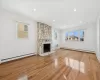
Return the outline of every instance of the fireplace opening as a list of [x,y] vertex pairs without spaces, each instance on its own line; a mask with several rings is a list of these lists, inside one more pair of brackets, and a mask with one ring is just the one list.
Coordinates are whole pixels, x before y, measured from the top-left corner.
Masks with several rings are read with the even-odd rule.
[[50,52],[50,44],[43,44],[43,53]]

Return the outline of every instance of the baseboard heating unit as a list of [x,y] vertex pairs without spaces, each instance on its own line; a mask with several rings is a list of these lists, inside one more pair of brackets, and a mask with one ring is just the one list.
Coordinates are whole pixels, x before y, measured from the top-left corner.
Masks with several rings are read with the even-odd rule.
[[2,63],[10,61],[19,59],[24,58],[29,56],[36,55],[36,53],[32,53],[28,54],[17,56],[9,58],[1,59],[1,62],[0,63]]
[[61,47],[60,49],[70,50],[79,51],[90,53],[97,53],[94,51],[87,50],[83,49],[85,50],[80,49],[76,49],[70,48]]

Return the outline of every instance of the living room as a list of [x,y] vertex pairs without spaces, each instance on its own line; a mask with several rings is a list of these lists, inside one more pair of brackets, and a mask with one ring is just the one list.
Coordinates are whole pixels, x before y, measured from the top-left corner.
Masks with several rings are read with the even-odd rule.
[[91,0],[84,0],[80,1],[74,0],[69,1],[67,0],[42,0],[44,1],[38,0],[21,0],[23,1],[17,0],[0,0],[0,80],[82,80],[86,79],[87,80],[100,80],[99,73],[100,75],[100,21],[100,4],[99,6],[100,1]]

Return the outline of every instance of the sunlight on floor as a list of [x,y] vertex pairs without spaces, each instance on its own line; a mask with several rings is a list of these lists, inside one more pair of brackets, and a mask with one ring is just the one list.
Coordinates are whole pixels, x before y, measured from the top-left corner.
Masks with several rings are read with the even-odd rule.
[[67,80],[67,77],[64,75],[63,74],[64,79]]
[[54,59],[55,68],[56,67],[58,66],[58,59]]
[[21,76],[16,80],[28,80],[28,76],[27,75],[23,75]]
[[71,67],[73,69],[79,70],[80,72],[85,73],[85,69],[84,71],[85,67],[84,62],[80,62],[77,60],[76,60],[69,58],[66,57],[65,59],[65,63],[66,65]]

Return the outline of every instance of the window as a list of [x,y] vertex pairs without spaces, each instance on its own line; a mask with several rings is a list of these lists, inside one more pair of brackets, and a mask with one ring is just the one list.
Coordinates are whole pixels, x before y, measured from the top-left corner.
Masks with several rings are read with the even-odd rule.
[[84,30],[75,30],[77,31],[66,32],[65,37],[65,41],[71,40],[74,41],[84,41]]

